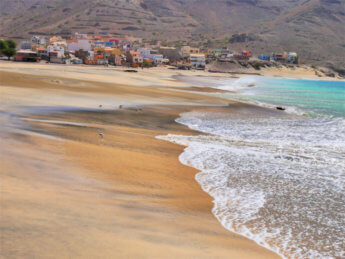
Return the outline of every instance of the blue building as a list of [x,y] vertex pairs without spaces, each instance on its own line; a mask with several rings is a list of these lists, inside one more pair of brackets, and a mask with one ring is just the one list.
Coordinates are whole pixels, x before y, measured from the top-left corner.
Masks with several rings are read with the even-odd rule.
[[270,55],[260,54],[258,57],[258,59],[268,61],[270,60]]

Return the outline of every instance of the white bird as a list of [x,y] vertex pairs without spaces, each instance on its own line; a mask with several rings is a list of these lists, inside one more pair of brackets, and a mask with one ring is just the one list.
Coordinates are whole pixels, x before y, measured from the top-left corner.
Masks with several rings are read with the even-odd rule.
[[103,133],[99,133],[99,136],[102,138],[104,138],[104,134]]

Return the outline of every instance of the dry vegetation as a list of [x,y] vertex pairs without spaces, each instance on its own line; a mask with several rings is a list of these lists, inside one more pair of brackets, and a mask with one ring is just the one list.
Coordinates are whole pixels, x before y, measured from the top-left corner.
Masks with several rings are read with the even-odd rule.
[[344,54],[345,50],[345,1],[339,0],[201,0],[75,0],[0,0],[0,38],[12,37],[18,40],[26,38],[31,34],[41,33],[52,34],[63,34],[67,35],[75,32],[94,33],[106,31],[113,35],[129,34],[149,39],[178,40],[211,46],[231,44],[233,49],[249,48],[257,54],[283,50],[296,51],[300,53],[301,61],[345,70]]

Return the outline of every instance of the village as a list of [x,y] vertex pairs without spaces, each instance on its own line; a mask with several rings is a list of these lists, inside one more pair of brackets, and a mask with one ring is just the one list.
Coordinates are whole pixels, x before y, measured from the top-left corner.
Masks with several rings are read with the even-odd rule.
[[[213,61],[224,62],[230,62],[234,60],[245,62],[252,60],[263,62],[276,62],[292,64],[298,64],[298,55],[294,52],[288,52],[254,55],[250,50],[234,51],[226,47],[216,48],[203,48],[193,47],[186,44],[179,46],[168,46],[159,41],[147,41],[129,36],[125,36],[122,38],[114,38],[106,34],[98,35],[91,35],[76,33],[71,37],[65,38],[58,36],[47,37],[38,35],[32,36],[30,40],[23,41],[19,43],[13,61],[37,62],[42,60],[48,63],[66,64],[107,65],[122,66],[136,68],[140,68],[166,65],[170,65],[180,69],[188,70],[192,69],[205,70],[207,64]],[[254,68],[261,68],[257,64]]]

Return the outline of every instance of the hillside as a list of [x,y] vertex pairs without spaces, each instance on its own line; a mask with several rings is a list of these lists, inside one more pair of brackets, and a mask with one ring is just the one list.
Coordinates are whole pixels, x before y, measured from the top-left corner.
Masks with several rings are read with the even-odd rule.
[[341,0],[72,0],[0,0],[0,37],[22,39],[36,33],[55,34],[69,34],[74,32],[95,33],[106,31],[114,35],[128,34],[149,39],[186,40],[196,43],[208,41],[210,45],[216,39],[226,39],[233,49],[249,48],[257,53],[287,50],[299,52],[302,62],[323,65],[345,69],[345,1]]

